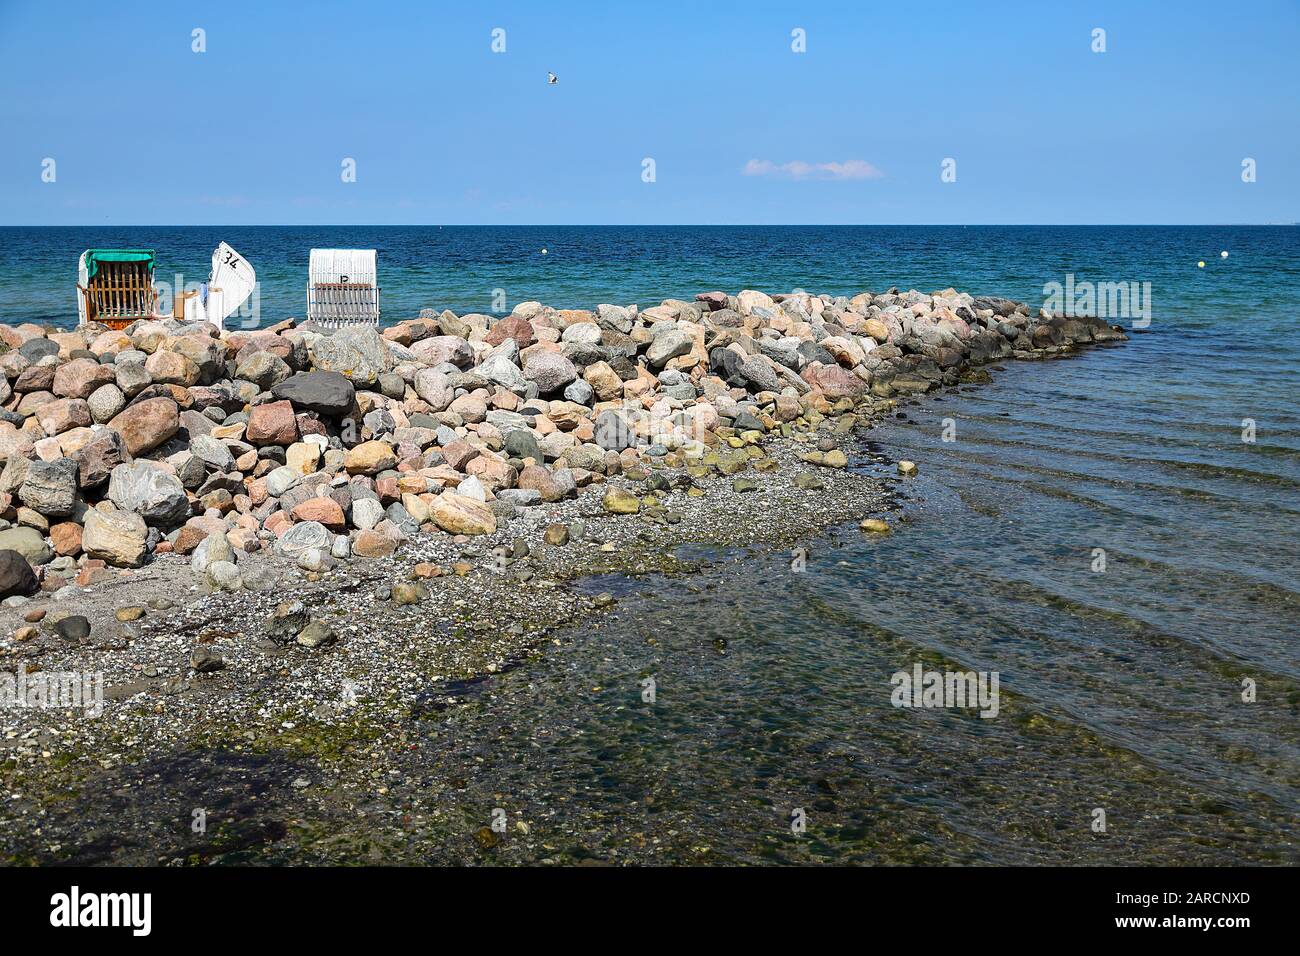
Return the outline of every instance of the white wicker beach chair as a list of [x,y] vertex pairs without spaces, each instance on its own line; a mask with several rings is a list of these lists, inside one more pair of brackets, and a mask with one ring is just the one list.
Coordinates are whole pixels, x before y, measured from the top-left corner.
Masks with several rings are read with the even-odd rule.
[[376,250],[312,249],[310,253],[307,320],[323,327],[334,328],[358,325],[378,326],[380,315],[380,288],[377,281]]

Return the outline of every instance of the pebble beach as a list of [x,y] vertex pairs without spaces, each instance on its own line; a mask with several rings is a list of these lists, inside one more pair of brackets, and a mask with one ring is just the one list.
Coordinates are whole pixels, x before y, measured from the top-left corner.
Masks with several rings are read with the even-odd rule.
[[[261,331],[226,331],[168,320],[61,332],[29,324],[4,328],[0,559],[0,654],[10,672],[102,674],[102,713],[92,718],[74,708],[7,709],[1,722],[6,855],[11,862],[179,862],[194,852],[180,839],[171,855],[125,837],[88,852],[85,814],[58,814],[60,797],[106,781],[162,751],[290,752],[303,763],[302,787],[340,762],[364,763],[366,741],[391,741],[395,723],[454,705],[460,687],[535,658],[566,627],[598,628],[621,596],[590,583],[656,573],[687,582],[722,549],[802,557],[801,543],[850,522],[864,535],[891,534],[895,486],[915,475],[916,465],[880,459],[888,478],[863,474],[861,436],[912,396],[986,378],[1008,360],[1062,357],[1127,336],[1101,320],[1035,313],[1027,304],[947,290],[930,294],[892,289],[848,297],[710,292],[644,309],[603,304],[588,312],[523,303],[509,316],[429,314],[382,329],[319,330],[290,320]],[[157,812],[140,803],[124,816],[143,833]]]

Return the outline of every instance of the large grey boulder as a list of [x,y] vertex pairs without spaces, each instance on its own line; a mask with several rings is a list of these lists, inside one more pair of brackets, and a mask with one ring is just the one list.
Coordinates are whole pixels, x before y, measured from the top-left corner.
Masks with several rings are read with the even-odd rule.
[[190,446],[191,453],[213,469],[223,472],[231,471],[234,466],[234,457],[229,447],[220,440],[206,434],[195,434],[191,433]]
[[473,358],[473,352],[469,342],[460,336],[450,335],[439,335],[417,341],[410,347],[410,351],[417,361],[430,366],[436,366],[449,363],[463,369],[469,366]]
[[304,408],[324,415],[338,416],[347,412],[354,404],[355,390],[351,381],[342,373],[334,371],[299,372],[270,389],[276,399],[287,399],[297,408]]
[[579,376],[576,367],[565,355],[552,352],[535,352],[527,357],[523,370],[523,375],[527,380],[535,383],[540,394],[546,395],[559,391]]
[[224,533],[210,534],[201,541],[192,554],[191,559],[191,570],[198,574],[203,574],[207,572],[210,565],[216,562],[227,562],[233,564],[237,564],[237,554]]
[[298,470],[286,465],[274,469],[266,475],[266,487],[268,495],[274,498],[279,498],[300,482],[304,476]]
[[385,516],[385,511],[379,500],[372,498],[353,500],[351,508],[351,518],[353,526],[360,530],[372,530]]
[[205,576],[208,583],[214,590],[238,590],[244,586],[241,574],[237,566],[233,562],[225,561],[213,561],[207,566]]
[[599,447],[606,450],[618,451],[637,446],[636,435],[621,413],[613,410],[607,410],[598,415],[594,424],[595,442]]
[[599,345],[604,331],[598,324],[591,322],[576,322],[566,327],[562,334],[561,341],[567,343],[589,345]]
[[78,503],[78,469],[76,463],[65,457],[52,461],[35,460],[28,467],[25,478],[18,490],[18,497],[26,506],[46,517],[66,517],[72,515]]
[[688,332],[680,329],[672,328],[655,335],[646,352],[646,357],[651,366],[655,368],[660,368],[673,358],[688,354],[693,347],[694,339]]
[[515,393],[522,394],[527,387],[527,381],[517,365],[504,355],[494,355],[473,370],[482,377]]
[[633,313],[627,308],[609,304],[599,304],[597,308],[597,323],[602,328],[627,334],[631,332],[635,319]]
[[438,412],[445,410],[451,403],[455,396],[455,392],[448,379],[447,375],[437,369],[428,368],[419,370],[414,377],[413,386],[419,398],[428,404],[433,411]]
[[0,530],[0,551],[13,551],[19,553],[29,564],[38,565],[48,563],[54,556],[52,550],[41,533],[34,528],[20,526]]
[[191,509],[181,479],[142,460],[116,466],[110,476],[107,497],[121,510],[139,515],[149,524],[166,527],[178,524],[189,517]]
[[87,402],[94,422],[102,424],[108,422],[123,410],[126,404],[126,399],[122,391],[116,384],[107,383],[94,390],[88,398]]
[[292,370],[284,360],[269,351],[259,350],[248,355],[236,368],[236,378],[251,382],[262,391],[269,390],[292,375]]
[[314,365],[319,371],[333,371],[343,374],[359,387],[368,388],[377,383],[381,374],[388,370],[388,348],[377,329],[370,327],[358,327],[341,329],[318,339],[312,349]]
[[306,551],[312,549],[328,551],[332,545],[333,535],[323,524],[315,521],[307,521],[292,525],[275,543],[274,549],[277,554],[294,558]]

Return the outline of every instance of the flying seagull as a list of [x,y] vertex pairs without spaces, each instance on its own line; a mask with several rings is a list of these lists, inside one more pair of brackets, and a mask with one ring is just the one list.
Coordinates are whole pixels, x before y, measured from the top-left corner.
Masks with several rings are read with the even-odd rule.
[[555,85],[558,81],[557,76],[552,72],[548,71],[547,76],[549,85]]

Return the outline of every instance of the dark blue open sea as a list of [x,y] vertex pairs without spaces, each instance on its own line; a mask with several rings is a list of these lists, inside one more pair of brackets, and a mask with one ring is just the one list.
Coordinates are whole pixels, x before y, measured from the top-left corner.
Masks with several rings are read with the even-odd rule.
[[[214,244],[226,239],[258,268],[263,324],[302,314],[311,246],[377,247],[387,322],[428,308],[492,312],[494,290],[503,289],[507,306],[533,298],[561,308],[662,300],[712,289],[846,293],[951,287],[1040,303],[1049,281],[1151,282],[1151,323],[1124,345],[1053,362],[1009,363],[990,383],[921,399],[867,437],[860,468],[884,472],[869,453],[919,462],[894,534],[866,539],[854,530],[813,543],[808,573],[790,574],[787,555],[726,562],[688,590],[669,581],[631,590],[608,627],[495,680],[485,694],[501,704],[465,712],[449,739],[497,742],[484,798],[507,791],[539,816],[563,805],[568,828],[595,853],[671,861],[1296,863],[1300,775],[1300,231],[1292,227],[561,227],[0,229],[0,320],[72,323],[76,256],[89,245],[154,247],[163,273],[203,279]],[[998,718],[891,707],[889,675],[917,661],[999,672],[1004,701]],[[660,702],[652,719],[617,695],[591,694],[591,685],[655,672]],[[790,832],[792,807],[807,812],[807,832]],[[957,441],[942,441],[944,419],[954,421]]]

